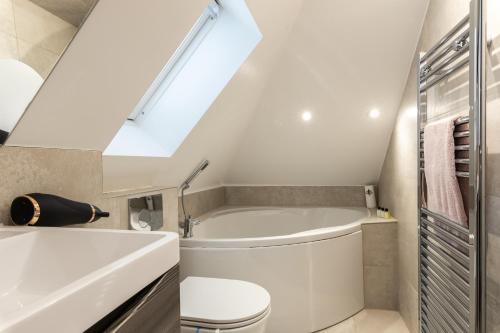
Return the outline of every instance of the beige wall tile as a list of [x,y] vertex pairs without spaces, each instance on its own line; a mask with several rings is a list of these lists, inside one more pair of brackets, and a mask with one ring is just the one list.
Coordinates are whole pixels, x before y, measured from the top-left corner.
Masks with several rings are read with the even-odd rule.
[[74,26],[36,5],[32,2],[28,0],[13,0],[15,21],[17,36],[21,39],[32,45],[48,50],[56,54],[61,54],[77,30]]
[[18,59],[19,56],[18,51],[16,38],[13,36],[0,31],[0,59]]
[[102,177],[101,155],[99,152],[87,151],[30,148],[8,147],[0,147],[0,221],[6,223],[10,221],[9,214],[10,203],[15,197],[26,193],[39,192],[57,194],[74,200],[93,203],[106,210],[117,209],[101,198],[102,186]]
[[363,255],[365,307],[372,308],[394,310],[398,310],[398,222],[386,223],[366,224],[362,225],[363,239]]
[[363,236],[363,259],[364,265],[371,266],[382,266],[397,267],[398,252],[398,242],[397,223],[379,223],[377,224],[365,224],[362,226]]
[[48,50],[29,43],[23,40],[18,39],[19,55],[19,59],[23,62],[27,64],[35,70],[45,79],[50,73],[59,58],[59,54],[53,52]]
[[231,186],[226,187],[225,202],[227,205],[248,206],[351,206],[364,207],[366,204],[363,186]]
[[13,9],[12,0],[0,0],[0,32],[2,32],[12,36],[15,36],[16,32],[15,30]]
[[404,320],[408,328],[411,333],[417,333],[419,325],[418,322],[418,293],[411,283],[406,283],[405,280],[400,280],[399,291],[399,309],[400,313]]
[[389,266],[364,266],[364,278],[365,300],[365,308],[387,309],[392,310],[398,308],[398,287],[397,268]]
[[[189,194],[185,195],[184,201],[185,205],[185,209],[186,215],[190,215],[194,218],[198,217],[203,214],[222,206],[225,205],[225,189],[226,188],[222,187],[212,189]],[[184,220],[184,217],[182,209],[181,199],[179,196],[179,201],[178,220],[180,221]]]

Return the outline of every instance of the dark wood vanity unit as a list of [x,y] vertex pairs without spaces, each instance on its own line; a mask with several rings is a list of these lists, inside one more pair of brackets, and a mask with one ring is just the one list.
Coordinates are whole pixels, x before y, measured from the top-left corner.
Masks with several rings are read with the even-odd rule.
[[179,266],[177,265],[147,286],[84,332],[88,333],[107,332],[134,333],[140,332],[143,333],[180,333],[180,327]]

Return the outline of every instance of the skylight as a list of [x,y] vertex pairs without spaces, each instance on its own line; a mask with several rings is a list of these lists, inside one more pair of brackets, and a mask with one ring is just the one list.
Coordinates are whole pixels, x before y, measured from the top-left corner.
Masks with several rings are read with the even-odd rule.
[[104,155],[151,156],[169,157],[173,155],[261,39],[262,36],[243,0],[227,0],[221,4],[211,3],[202,14],[184,40],[146,92],[106,150]]

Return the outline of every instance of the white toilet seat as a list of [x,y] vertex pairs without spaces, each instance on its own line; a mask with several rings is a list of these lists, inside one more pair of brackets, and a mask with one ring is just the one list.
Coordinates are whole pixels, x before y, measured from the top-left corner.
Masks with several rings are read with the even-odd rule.
[[198,277],[187,277],[181,284],[180,298],[181,300],[181,325],[199,328],[212,329],[234,329],[249,326],[268,317],[270,310],[270,295],[265,289],[255,284],[246,281],[210,278]]
[[230,323],[220,323],[216,324],[208,322],[202,322],[185,320],[181,319],[181,326],[187,326],[196,327],[208,329],[220,329],[222,330],[238,328],[249,326],[261,320],[266,317],[270,311],[270,306],[265,312],[254,318],[245,321]]

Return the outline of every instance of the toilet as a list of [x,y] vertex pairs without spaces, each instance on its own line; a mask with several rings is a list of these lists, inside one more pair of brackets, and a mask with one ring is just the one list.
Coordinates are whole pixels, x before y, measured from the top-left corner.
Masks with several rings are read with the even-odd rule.
[[180,291],[181,313],[181,333],[264,333],[271,308],[270,304],[271,300],[269,293],[263,288],[255,284],[246,281],[203,277],[188,277],[181,282]]

